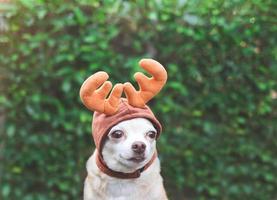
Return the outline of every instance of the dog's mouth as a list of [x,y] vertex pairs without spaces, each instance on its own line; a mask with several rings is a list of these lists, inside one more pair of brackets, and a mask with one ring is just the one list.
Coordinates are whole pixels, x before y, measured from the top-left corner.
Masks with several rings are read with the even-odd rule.
[[133,162],[138,163],[139,163],[144,161],[145,159],[145,157],[143,156],[135,156],[137,157],[132,157],[126,160]]
[[124,158],[121,154],[120,156],[121,158],[130,162],[139,163],[140,163],[146,160],[146,158],[144,154],[142,155],[137,155],[130,158]]

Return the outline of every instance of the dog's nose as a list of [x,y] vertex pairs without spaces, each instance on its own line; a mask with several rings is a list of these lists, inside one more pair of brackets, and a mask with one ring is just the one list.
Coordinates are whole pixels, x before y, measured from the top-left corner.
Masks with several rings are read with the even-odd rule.
[[132,150],[136,153],[141,154],[145,152],[146,147],[145,143],[138,141],[136,143],[135,141],[132,145]]

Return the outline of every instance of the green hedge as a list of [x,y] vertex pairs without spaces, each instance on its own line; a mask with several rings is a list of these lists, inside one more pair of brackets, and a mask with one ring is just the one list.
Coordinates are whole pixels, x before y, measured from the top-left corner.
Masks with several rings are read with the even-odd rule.
[[84,179],[86,175],[85,162],[93,151],[93,143],[91,137],[91,122],[92,114],[81,104],[78,94],[82,82],[90,75],[100,69],[109,73],[113,83],[131,80],[134,72],[139,70],[137,63],[142,57],[152,57],[165,65],[169,75],[169,80],[166,86],[158,96],[149,103],[164,126],[164,131],[158,143],[165,185],[171,199],[231,199],[272,200],[277,198],[277,113],[276,93],[277,89],[276,44],[276,2],[267,0],[245,1],[241,0],[177,1],[164,0],[158,1],[90,1],[86,0],[66,1],[20,0],[6,14],[10,30],[0,35],[1,48],[0,53],[1,92],[0,99],[1,115],[6,118],[0,140],[0,200],[18,200],[81,199]]

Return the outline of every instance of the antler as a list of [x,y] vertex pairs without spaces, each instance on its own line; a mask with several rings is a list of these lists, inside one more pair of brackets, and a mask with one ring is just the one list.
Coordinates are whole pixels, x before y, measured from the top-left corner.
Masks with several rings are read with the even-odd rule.
[[[81,87],[80,92],[80,96],[83,103],[89,110],[104,113],[108,115],[111,115],[115,113],[118,109],[118,107],[123,89],[123,84],[116,84],[113,89],[108,99],[106,99],[112,87],[112,83],[106,80],[109,78],[108,73],[101,71],[92,75],[85,81]],[[96,88],[101,87],[98,89]]]
[[137,82],[138,82],[140,89],[141,90],[137,91],[136,90],[132,85],[132,84],[128,82],[124,84],[124,91],[130,105],[137,107],[144,107],[147,102],[151,99],[157,94],[158,94],[166,82],[167,78],[167,73],[163,66],[158,62],[152,59],[142,59],[139,63],[140,66],[153,76],[153,77],[150,78],[139,72],[135,73],[134,77]]

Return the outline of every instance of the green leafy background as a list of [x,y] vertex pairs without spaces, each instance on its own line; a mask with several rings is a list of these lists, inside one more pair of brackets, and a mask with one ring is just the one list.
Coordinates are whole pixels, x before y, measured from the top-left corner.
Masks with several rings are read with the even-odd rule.
[[81,199],[84,179],[86,175],[85,162],[93,151],[94,145],[91,136],[91,127],[92,113],[81,104],[79,97],[79,89],[83,81],[90,75],[99,70],[108,72],[113,83],[131,81],[135,84],[132,75],[139,70],[138,61],[147,56],[156,59],[166,67],[169,77],[167,85],[149,104],[164,126],[164,131],[158,143],[159,154],[162,164],[162,173],[170,199],[271,200],[277,199],[277,97],[276,34],[277,28],[276,1],[264,0],[236,0],[232,1],[216,0],[167,0],[135,1],[111,0],[97,1],[81,0],[69,1],[19,0],[7,7],[1,9],[2,17],[7,21],[9,29],[0,33],[0,122],[1,126],[0,149],[0,200],[50,200]]

